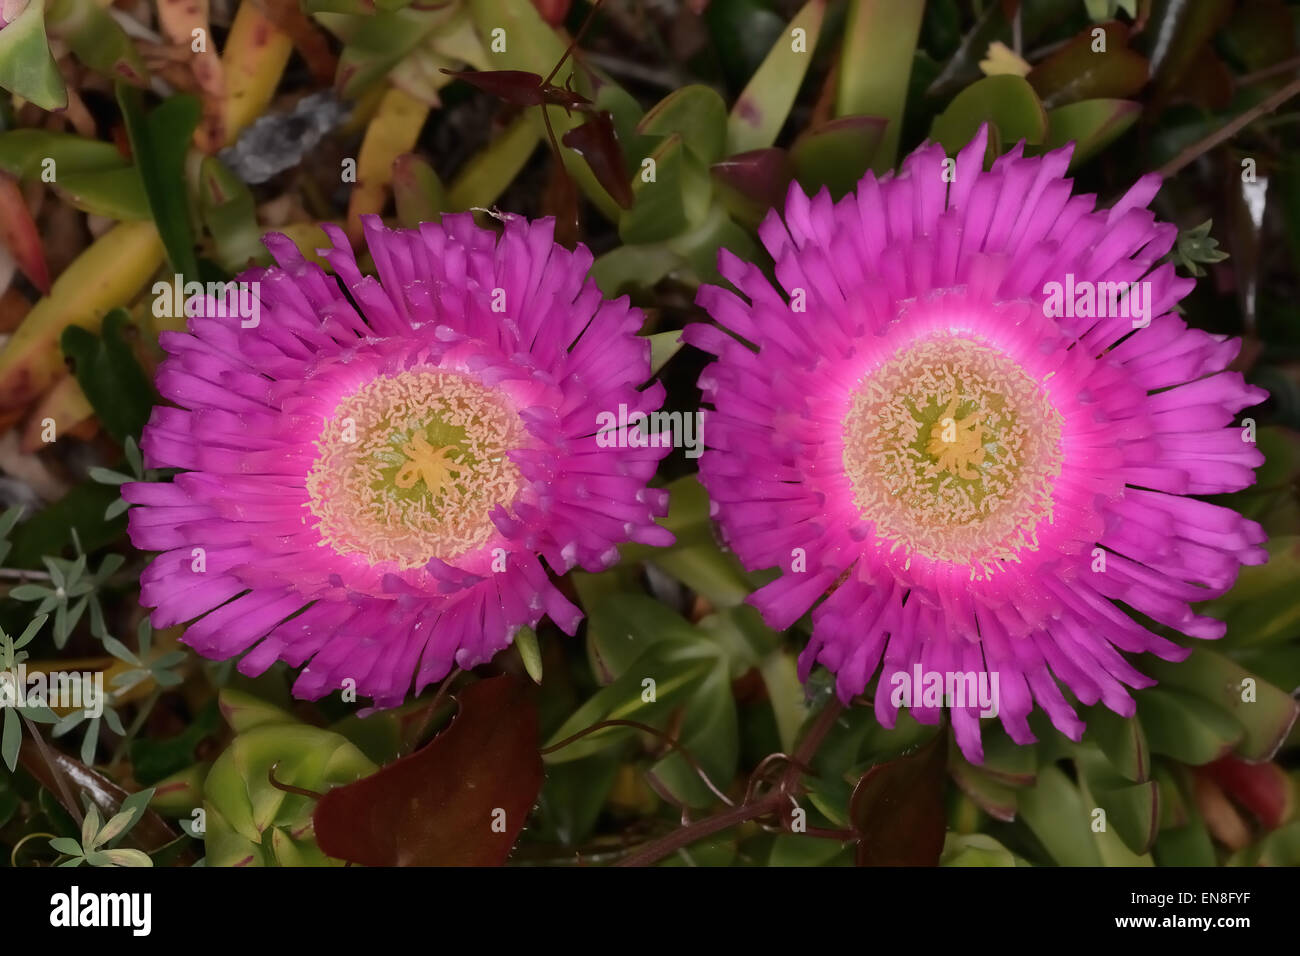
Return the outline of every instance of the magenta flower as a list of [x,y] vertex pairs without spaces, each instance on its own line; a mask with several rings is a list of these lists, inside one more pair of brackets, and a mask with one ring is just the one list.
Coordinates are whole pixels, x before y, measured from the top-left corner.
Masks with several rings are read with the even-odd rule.
[[[902,703],[923,723],[937,722],[947,692],[956,740],[970,760],[983,760],[978,716],[996,713],[1014,741],[1034,741],[1027,719],[1036,702],[1060,730],[1077,741],[1084,727],[1061,685],[1080,702],[1131,716],[1136,706],[1127,689],[1152,685],[1120,652],[1179,660],[1189,652],[1145,626],[1152,620],[1197,638],[1218,638],[1225,626],[1188,606],[1228,590],[1241,564],[1263,563],[1263,529],[1232,511],[1185,496],[1231,492],[1251,484],[1262,457],[1233,416],[1266,396],[1226,369],[1240,343],[1190,328],[1172,310],[1194,283],[1158,261],[1174,244],[1177,230],[1145,209],[1161,181],[1146,175],[1110,209],[1095,210],[1095,196],[1071,195],[1068,148],[1026,159],[1018,147],[984,172],[985,130],[947,167],[943,148],[930,144],[907,157],[898,176],[867,177],[840,203],[791,188],[783,219],[771,212],[760,230],[784,295],[756,267],[724,252],[720,271],[749,301],[719,287],[703,287],[697,299],[723,328],[694,325],[687,339],[717,356],[699,382],[710,404],[701,474],[726,541],[749,569],[780,568],[780,576],[751,597],[772,627],[786,628],[812,608],[812,637],[800,660],[804,679],[816,662],[835,671],[837,694],[847,702],[879,675],[873,703],[880,722],[892,727]],[[996,694],[991,707],[972,692],[980,675]]]
[[0,29],[17,20],[29,5],[30,0],[0,0]]
[[571,635],[582,615],[549,581],[547,570],[604,569],[617,560],[619,542],[670,543],[673,537],[651,520],[666,510],[666,494],[646,487],[667,447],[608,449],[596,444],[597,416],[621,405],[642,412],[660,407],[662,386],[638,390],[650,377],[648,343],[637,335],[643,317],[623,300],[607,302],[586,275],[592,259],[585,247],[571,253],[553,243],[551,222],[508,218],[500,239],[465,213],[413,230],[389,231],[371,216],[364,233],[380,278],[362,276],[340,230],[326,227],[335,248],[322,252],[347,291],[279,234],[265,238],[280,267],[242,274],[245,292],[206,302],[185,333],[163,333],[167,358],[156,376],[161,394],[179,407],[156,407],[141,442],[149,466],[182,469],[172,482],[127,484],[132,542],[160,553],[142,577],[142,599],[158,628],[193,620],[182,639],[208,658],[242,657],[240,671],[255,676],[278,659],[302,668],[293,692],[310,699],[348,685],[386,707],[450,672],[484,662],[545,614]]

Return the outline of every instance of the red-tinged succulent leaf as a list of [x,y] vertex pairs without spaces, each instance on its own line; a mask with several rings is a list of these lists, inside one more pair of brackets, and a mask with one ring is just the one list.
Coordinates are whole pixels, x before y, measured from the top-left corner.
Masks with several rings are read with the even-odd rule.
[[851,824],[857,839],[856,862],[858,866],[937,866],[944,845],[946,826],[944,791],[947,775],[947,731],[942,729],[934,738],[914,753],[874,766],[861,777],[854,789],[850,804]]
[[26,277],[44,293],[48,294],[50,287],[49,273],[39,232],[27,206],[16,178],[6,173],[0,173],[0,246],[7,248]]
[[1047,109],[1084,100],[1102,98],[1124,99],[1132,97],[1146,85],[1149,75],[1149,66],[1146,58],[1128,48],[1129,29],[1123,23],[1113,22],[1098,27],[1105,31],[1105,52],[1094,52],[1093,26],[1083,31],[1050,57],[1034,67],[1026,78],[1037,93]]
[[1242,849],[1250,843],[1251,835],[1247,825],[1220,786],[1205,774],[1195,774],[1193,778],[1193,797],[1207,828],[1215,840],[1234,851]]
[[569,12],[571,5],[571,0],[533,0],[533,5],[546,23],[554,28],[562,25]]
[[1251,764],[1230,755],[1199,770],[1214,780],[1228,795],[1255,815],[1266,828],[1275,830],[1295,814],[1296,796],[1292,782],[1283,769],[1274,763]]
[[565,133],[562,139],[563,144],[582,156],[600,183],[623,209],[630,209],[635,200],[625,169],[624,156],[615,131],[611,114],[607,111],[601,111],[591,115],[588,120]]
[[972,802],[995,819],[1009,822],[1015,819],[1017,810],[1016,793],[1014,789],[978,767],[967,762],[959,753],[955,752],[950,769],[954,781]]
[[392,185],[398,218],[403,227],[414,228],[423,222],[437,222],[447,206],[446,189],[432,167],[417,155],[410,153],[401,153],[395,158],[392,165]]
[[422,749],[355,783],[333,789],[320,799],[312,816],[320,850],[332,857],[368,866],[456,865],[489,866],[504,863],[539,793],[544,778],[538,740],[538,715],[530,684],[508,675],[478,681],[457,694],[458,712],[451,724]]
[[512,70],[470,71],[453,71],[444,69],[440,72],[462,80],[512,105],[523,107],[538,106],[548,101],[547,92],[543,87],[543,77],[538,74],[526,71]]
[[793,173],[792,165],[786,151],[778,148],[768,148],[736,154],[709,167],[720,199],[738,220],[756,226],[770,209],[782,207]]
[[328,86],[334,78],[337,68],[337,58],[333,52],[326,34],[303,12],[297,0],[253,0],[254,4],[276,28],[288,35],[317,83]]

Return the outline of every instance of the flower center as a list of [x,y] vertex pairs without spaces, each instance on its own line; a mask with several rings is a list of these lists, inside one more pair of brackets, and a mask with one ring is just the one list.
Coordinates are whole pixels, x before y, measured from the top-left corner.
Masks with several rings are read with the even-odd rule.
[[939,335],[904,346],[863,378],[853,393],[843,425],[843,461],[860,514],[875,524],[878,537],[932,560],[970,564],[972,578],[987,577],[1022,550],[1037,550],[1037,523],[1052,514],[1051,488],[1060,470],[1061,415],[1050,402],[1044,389],[1009,356],[974,340],[954,335]]
[[417,369],[375,379],[340,401],[317,442],[318,455],[307,476],[310,512],[318,518],[322,543],[341,553],[361,553],[372,563],[395,562],[403,569],[423,566],[432,556],[447,560],[483,545],[496,529],[488,516],[497,504],[509,504],[518,490],[520,474],[506,453],[523,445],[524,431],[520,418],[497,393],[460,374]]

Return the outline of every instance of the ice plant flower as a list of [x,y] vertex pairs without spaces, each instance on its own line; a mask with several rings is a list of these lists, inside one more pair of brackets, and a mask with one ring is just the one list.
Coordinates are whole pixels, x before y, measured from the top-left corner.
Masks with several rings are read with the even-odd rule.
[[643,317],[624,300],[607,301],[587,276],[592,257],[584,247],[569,253],[553,242],[553,222],[507,217],[501,237],[464,214],[412,230],[390,231],[370,216],[364,234],[379,277],[363,277],[340,229],[325,227],[334,248],[320,251],[339,279],[303,258],[286,236],[265,239],[279,266],[240,275],[259,296],[256,325],[194,297],[186,333],[163,333],[158,389],[174,406],[155,407],[141,442],[149,467],[181,469],[171,482],[126,484],[131,539],[138,548],[161,552],[142,576],[142,598],[157,628],[192,621],[181,639],[206,657],[241,656],[240,671],[255,676],[278,659],[302,668],[294,694],[313,699],[344,685],[386,707],[460,667],[482,664],[545,614],[572,635],[581,615],[547,577],[577,566],[598,571],[617,561],[616,545],[630,540],[660,546],[673,538],[652,520],[666,510],[666,495],[646,487],[667,447],[604,449],[596,441],[598,415],[621,404],[643,412],[659,408],[663,387],[640,388],[650,377],[648,342],[637,335]]
[[1084,726],[1065,693],[1129,717],[1136,705],[1128,690],[1153,684],[1122,653],[1182,659],[1189,651],[1151,630],[1154,621],[1196,638],[1219,638],[1225,627],[1188,607],[1229,589],[1241,565],[1264,562],[1263,529],[1228,509],[1188,497],[1234,491],[1250,484],[1262,456],[1233,417],[1266,395],[1226,368],[1240,342],[1188,328],[1172,309],[1194,284],[1158,260],[1172,248],[1177,232],[1145,208],[1159,187],[1158,177],[1144,176],[1108,210],[1065,180],[1071,147],[1027,159],[1017,147],[983,171],[987,131],[982,131],[950,164],[939,145],[927,145],[907,157],[897,175],[868,176],[841,202],[791,189],[783,217],[770,212],[760,231],[784,295],[756,267],[724,252],[720,272],[741,293],[706,285],[697,299],[719,325],[694,324],[687,339],[717,356],[702,374],[708,443],[699,468],[725,540],[749,569],[779,568],[781,574],[750,598],[773,627],[786,628],[811,609],[812,637],[799,662],[805,679],[816,662],[832,670],[843,701],[863,693],[875,675],[874,707],[882,724],[893,726],[901,701],[922,722],[934,723],[949,703],[955,737],[968,759],[983,760],[972,676],[999,690],[992,708],[1017,743],[1035,740],[1027,719],[1037,703],[1060,731],[1077,740]]

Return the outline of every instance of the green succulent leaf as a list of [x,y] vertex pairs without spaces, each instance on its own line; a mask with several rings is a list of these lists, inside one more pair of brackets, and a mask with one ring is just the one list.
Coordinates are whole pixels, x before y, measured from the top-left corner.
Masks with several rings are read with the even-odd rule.
[[995,158],[1022,139],[1032,146],[1043,143],[1047,135],[1048,121],[1043,105],[1030,84],[1022,77],[1005,74],[986,77],[965,88],[933,122],[929,136],[942,144],[949,155],[953,155],[973,138],[981,125],[987,122],[991,126],[987,157]]
[[66,89],[49,49],[45,28],[45,0],[32,0],[19,16],[0,31],[0,87],[31,101],[41,108],[50,111],[64,109],[67,105]]

